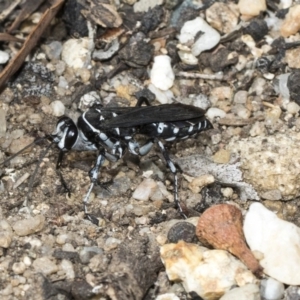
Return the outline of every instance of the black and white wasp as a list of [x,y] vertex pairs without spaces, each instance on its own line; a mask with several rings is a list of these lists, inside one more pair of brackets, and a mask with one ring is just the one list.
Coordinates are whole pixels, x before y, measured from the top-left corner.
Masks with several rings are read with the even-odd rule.
[[[92,215],[88,213],[88,206],[90,195],[94,187],[98,182],[99,171],[105,160],[106,159],[112,162],[119,160],[125,154],[126,150],[135,155],[145,156],[150,151],[154,143],[158,145],[169,168],[174,176],[174,201],[181,215],[186,218],[179,201],[178,192],[178,187],[177,168],[170,158],[164,146],[163,141],[171,142],[196,136],[200,132],[213,128],[212,124],[205,116],[205,111],[199,108],[190,105],[186,105],[178,103],[174,104],[166,104],[155,106],[151,106],[146,98],[141,97],[135,107],[104,107],[100,104],[95,104],[79,117],[76,124],[71,118],[63,116],[57,123],[55,132],[47,137],[54,142],[60,150],[56,168],[60,167],[64,153],[71,150],[82,151],[99,151],[94,166],[89,172],[91,183],[87,193],[83,200],[84,211],[88,219],[94,223],[98,224],[98,220]],[[137,134],[146,136],[148,139],[142,146],[135,138]],[[144,102],[147,106],[141,106]],[[62,177],[63,184],[65,184]]]

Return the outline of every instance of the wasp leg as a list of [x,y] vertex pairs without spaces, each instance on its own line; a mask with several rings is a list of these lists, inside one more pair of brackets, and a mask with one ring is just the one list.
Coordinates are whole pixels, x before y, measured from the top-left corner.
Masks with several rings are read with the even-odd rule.
[[89,205],[89,198],[92,191],[94,187],[94,185],[98,183],[98,175],[100,167],[102,166],[105,160],[105,156],[104,153],[101,152],[98,156],[96,160],[95,166],[89,171],[89,175],[91,182],[90,186],[86,195],[83,200],[84,210],[85,213],[87,218],[93,223],[97,225],[98,225],[98,219],[94,216],[89,214],[87,208],[88,203]]
[[164,157],[169,168],[173,174],[174,176],[174,201],[180,213],[183,218],[187,219],[187,217],[183,211],[181,206],[180,203],[178,193],[178,182],[177,169],[175,165],[171,159],[170,159],[169,155],[161,141],[157,140],[157,143]]
[[56,171],[60,178],[60,180],[62,184],[62,185],[67,192],[68,194],[69,197],[71,193],[71,191],[68,186],[61,172],[61,169],[60,169],[64,154],[63,150],[62,152],[61,150],[59,153],[58,159],[56,165]]

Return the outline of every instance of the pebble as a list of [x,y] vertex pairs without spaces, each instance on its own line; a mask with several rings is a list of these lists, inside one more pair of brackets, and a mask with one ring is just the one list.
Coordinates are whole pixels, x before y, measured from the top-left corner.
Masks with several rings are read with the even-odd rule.
[[101,98],[100,97],[96,91],[92,91],[90,92],[85,94],[80,98],[79,105],[79,109],[83,111],[87,110],[89,108],[94,104],[98,102],[100,102]]
[[289,286],[286,290],[286,296],[285,300],[299,300],[300,298],[300,287],[296,286]]
[[69,238],[70,240],[70,238],[69,234],[59,234],[56,238],[56,243],[57,243],[61,245],[65,244],[66,243]]
[[13,228],[13,229],[18,236],[24,236],[32,234],[40,231],[44,228],[45,222],[45,217],[41,215],[36,215],[36,216],[26,219],[20,220],[14,223]]
[[211,107],[211,109],[210,107],[206,113],[207,118],[211,120],[214,120],[216,118],[224,118],[226,116],[226,112],[220,109],[215,107]]
[[122,241],[119,239],[112,237],[110,237],[106,239],[105,244],[105,250],[109,251],[113,249],[117,248],[117,247]]
[[235,4],[230,2],[228,3],[215,2],[213,5],[208,8],[205,12],[207,22],[214,28],[218,30],[218,31],[226,34],[232,32],[238,23],[239,13],[238,6]]
[[171,64],[171,59],[169,56],[165,55],[154,56],[154,63],[151,70],[150,74],[150,78],[151,82],[155,87],[160,89],[164,91],[169,90],[173,85],[175,77]]
[[32,265],[36,272],[40,272],[45,275],[49,275],[57,272],[58,271],[58,267],[55,262],[53,262],[51,258],[46,256],[38,258],[35,260],[34,260]]
[[[189,51],[191,50],[183,50],[183,49],[178,51],[178,54],[182,62],[188,65],[197,65],[198,63],[198,59]],[[179,47],[179,45],[178,44],[178,49]],[[182,47],[180,47],[180,48],[184,48]]]
[[286,74],[281,74],[274,79],[274,88],[277,93],[281,93],[280,94],[283,98],[288,99],[290,98],[290,93],[287,85],[288,81],[288,79],[291,73],[284,73]]
[[296,49],[290,49],[285,51],[285,60],[289,67],[290,68],[294,68],[299,69],[300,67],[300,49],[298,48],[294,48]]
[[60,117],[64,115],[65,111],[65,107],[63,103],[60,100],[56,100],[52,102],[51,103],[50,105],[52,109],[52,115],[57,116],[55,117]]
[[[188,44],[194,41],[193,46],[192,44],[191,50],[192,54],[196,57],[202,52],[206,50],[212,49],[214,47],[219,43],[220,39],[220,34],[213,28],[204,21],[200,16],[195,19],[190,21],[185,22],[180,32],[179,38],[180,44]],[[199,38],[195,40],[196,36],[200,32],[202,33]]]
[[261,300],[260,294],[259,291],[259,287],[255,284],[248,284],[244,286],[236,288],[234,288],[221,297],[220,300]]
[[300,255],[299,251],[300,245],[300,228],[289,222],[280,219],[272,212],[259,203],[253,203],[250,207],[246,215],[244,223],[244,232],[246,240],[251,250],[261,252],[263,257],[260,261],[261,266],[264,268],[264,273],[277,280],[280,282],[291,285],[300,285],[300,274],[298,271],[300,267]]
[[162,5],[164,1],[162,0],[141,0],[137,2],[135,2],[133,8],[135,13],[140,12],[147,12],[148,10],[153,8],[158,5]]
[[22,262],[17,262],[13,264],[12,267],[13,272],[18,275],[23,274],[26,269],[26,265]]
[[239,0],[238,6],[241,14],[243,15],[250,16],[250,17],[257,16],[262,12],[266,11],[267,7],[266,4],[266,0],[254,0],[249,2],[249,0]]
[[156,100],[160,102],[162,104],[169,104],[173,102],[174,95],[172,91],[170,90],[164,91],[155,87],[153,84],[149,84],[148,88],[151,92],[155,94]]
[[9,54],[5,52],[0,50],[0,64],[4,64],[8,62],[9,58]]
[[292,6],[294,7],[289,8],[289,10],[285,17],[284,21],[281,26],[280,31],[280,32],[283,37],[287,37],[291,35],[296,34],[300,29],[300,6],[299,4],[297,5]]
[[288,113],[295,115],[297,115],[299,113],[300,107],[297,103],[293,102],[289,102],[286,107]]
[[206,174],[193,179],[189,184],[188,186],[191,191],[195,194],[197,194],[201,192],[202,188],[203,188],[206,186],[215,182],[214,176],[210,175],[211,174]]
[[176,224],[171,227],[169,231],[167,236],[169,244],[170,243],[176,243],[182,240],[188,243],[191,243],[197,240],[196,238],[195,229],[196,227],[192,224],[188,222],[177,222]]
[[61,42],[57,41],[53,41],[48,44],[42,46],[42,47],[46,54],[49,59],[52,60],[54,59],[57,60],[59,59],[62,51],[62,46]]
[[105,49],[99,49],[94,51],[92,55],[93,59],[103,61],[101,60],[106,60],[111,58],[120,48],[120,44],[118,40],[118,37],[111,42],[111,43],[108,48],[106,46]]
[[260,291],[261,295],[264,300],[279,300],[283,298],[284,291],[285,289],[283,283],[280,282],[272,278],[267,278],[269,279],[263,279],[260,284],[261,284]]
[[187,293],[194,291],[201,297],[204,299],[217,299],[228,291],[234,285],[244,285],[247,283],[255,283],[256,279],[252,273],[239,261],[226,251],[222,250],[207,250],[209,249],[193,244],[187,243],[181,241],[176,244],[167,244],[161,247],[160,253],[162,261],[164,263],[169,280],[182,282],[183,285]]
[[12,241],[13,236],[13,232],[11,227],[9,223],[5,220],[0,220],[0,247],[4,248],[8,248],[10,245]]
[[134,199],[142,201],[148,201],[150,197],[154,192],[157,188],[157,184],[153,179],[149,178],[145,179],[144,179],[140,185],[136,188],[132,196]]
[[28,118],[29,122],[32,124],[38,124],[42,123],[42,119],[40,114],[31,114]]
[[68,260],[64,259],[63,259],[60,264],[60,268],[64,271],[66,275],[66,279],[69,280],[73,280],[75,278],[75,274],[72,262]]
[[88,38],[81,38],[79,39],[70,39],[63,44],[62,52],[61,56],[63,61],[70,67],[76,69],[87,67],[90,63],[90,59],[89,40]]
[[91,258],[97,254],[103,254],[103,250],[96,246],[93,246],[89,247],[83,247],[79,254],[81,262],[84,264],[88,264],[91,259]]
[[154,299],[157,300],[180,300],[180,298],[175,295],[177,294],[171,293],[166,293],[164,294],[159,295]]

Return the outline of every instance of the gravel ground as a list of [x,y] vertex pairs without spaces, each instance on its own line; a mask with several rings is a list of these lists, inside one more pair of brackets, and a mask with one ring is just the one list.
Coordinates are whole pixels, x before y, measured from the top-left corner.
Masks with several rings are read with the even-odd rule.
[[[296,1],[267,1],[267,8],[263,8],[264,1],[260,1],[251,12],[245,11],[242,1],[208,1],[204,3],[188,1],[120,1],[115,5],[108,5],[105,1],[91,1],[82,15],[81,1],[67,2],[20,70],[0,93],[0,161],[3,161],[36,139],[52,133],[60,116],[65,115],[75,119],[97,100],[105,106],[135,106],[136,94],[148,87],[155,95],[153,105],[176,102],[197,106],[208,111],[206,115],[215,128],[203,132],[195,138],[166,144],[170,155],[183,171],[179,176],[179,192],[180,200],[192,224],[197,225],[198,216],[211,205],[221,203],[235,203],[244,213],[253,202],[259,201],[281,218],[299,226],[300,164],[297,153],[300,138],[298,72],[299,28],[293,29],[283,23],[299,16],[288,15],[289,5],[299,6]],[[95,187],[90,198],[89,211],[99,219],[98,227],[85,218],[82,201],[90,184],[88,173],[97,157],[95,152],[70,152],[65,155],[61,168],[63,177],[72,194],[67,194],[56,170],[56,163],[59,151],[53,146],[44,154],[49,142],[44,140],[28,149],[1,168],[0,246],[0,299],[155,299],[159,295],[173,292],[173,299],[201,299],[185,290],[181,284],[169,281],[159,255],[159,247],[171,241],[177,242],[181,227],[172,239],[168,233],[170,228],[182,219],[174,204],[173,195],[173,178],[156,146],[144,158],[128,154],[115,163],[106,162],[100,171],[99,178],[108,188]],[[206,34],[206,25],[215,32],[207,31],[211,38],[200,43],[206,47],[199,51],[193,36],[185,43],[182,30],[187,21],[193,20],[200,16],[209,23],[195,31]],[[25,37],[36,25],[35,18],[41,18],[41,11],[22,23],[18,31],[18,37]],[[20,46],[12,43],[2,43],[1,51],[13,56]],[[20,11],[18,7],[1,26],[3,32]],[[154,56],[170,56],[158,65],[158,71],[154,71]],[[196,244],[194,229],[189,227],[185,239]],[[97,12],[103,12],[105,5],[109,6],[110,13],[98,16]],[[5,1],[0,1],[0,12],[6,5]],[[148,138],[140,135],[141,144]],[[5,66],[5,62],[0,65],[0,72]],[[24,207],[25,198],[29,203]]]

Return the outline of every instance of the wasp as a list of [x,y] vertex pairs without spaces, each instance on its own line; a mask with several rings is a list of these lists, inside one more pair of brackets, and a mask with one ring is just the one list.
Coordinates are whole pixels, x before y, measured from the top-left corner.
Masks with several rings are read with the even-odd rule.
[[[75,123],[71,118],[64,116],[59,119],[56,126],[55,132],[46,137],[50,140],[57,146],[60,151],[57,162],[56,169],[60,168],[65,153],[72,150],[79,151],[97,151],[97,157],[93,167],[89,172],[91,184],[83,200],[84,211],[87,218],[93,223],[98,224],[98,219],[88,212],[88,207],[90,195],[95,185],[98,184],[98,176],[101,167],[106,160],[114,162],[122,158],[127,150],[132,154],[143,156],[150,152],[153,145],[157,144],[165,160],[167,165],[174,176],[174,201],[181,215],[185,218],[187,218],[180,204],[178,193],[178,183],[177,168],[171,159],[164,145],[164,142],[174,142],[194,137],[201,132],[213,128],[212,124],[205,116],[205,110],[189,105],[179,103],[151,106],[147,98],[139,97],[136,107],[105,107],[99,103],[95,104],[81,115]],[[147,141],[141,145],[136,138],[136,135],[143,135],[147,137]],[[31,145],[29,145],[1,164],[3,164],[19,154]],[[66,185],[61,175],[62,184],[66,187]]]

